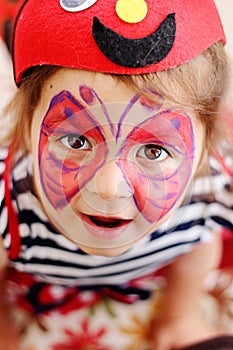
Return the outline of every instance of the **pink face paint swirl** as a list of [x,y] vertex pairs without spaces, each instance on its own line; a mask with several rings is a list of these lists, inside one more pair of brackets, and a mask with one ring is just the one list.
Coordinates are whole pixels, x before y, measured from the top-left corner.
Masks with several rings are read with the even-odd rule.
[[[103,165],[107,156],[107,149],[105,139],[101,128],[97,123],[95,119],[82,104],[78,101],[67,91],[63,91],[53,98],[42,123],[39,145],[39,158],[40,176],[43,189],[48,199],[55,209],[60,209],[66,206],[70,201],[80,190],[94,175],[98,169]],[[92,157],[85,157],[85,151],[77,154],[72,154],[72,150],[67,150],[62,144],[60,139],[66,135],[81,135],[87,139],[92,140],[95,145],[96,151],[92,152]]]
[[[143,122],[132,130],[126,138],[118,154],[118,165],[125,177],[126,181],[130,183],[134,191],[134,200],[139,210],[148,222],[154,222],[160,219],[170,211],[181,195],[191,175],[194,152],[193,132],[191,121],[188,115],[181,111],[167,110],[157,114]],[[130,150],[138,144],[145,144],[143,145],[154,144],[160,146],[169,151],[173,157],[170,162],[171,166],[163,168],[163,165],[152,160],[143,165],[129,158]]]
[[[121,170],[124,179],[132,189],[132,193],[136,206],[146,220],[150,223],[160,219],[171,210],[183,192],[191,176],[194,153],[194,140],[191,119],[184,111],[172,109],[160,112],[156,109],[154,115],[135,126],[126,137],[121,138],[120,132],[124,125],[124,121],[128,113],[139,99],[139,95],[135,95],[127,105],[118,120],[117,132],[114,137],[114,143],[118,145],[118,150],[115,155],[115,161]],[[95,174],[106,162],[113,139],[106,141],[103,128],[81,101],[75,99],[68,91],[63,91],[52,99],[51,103],[42,123],[39,146],[39,162],[42,187],[48,199],[55,209],[64,208],[81,189],[93,178]],[[134,150],[151,144],[156,145],[169,151],[170,160],[165,167],[163,162],[157,162],[153,160],[140,159],[137,155],[132,157]],[[95,146],[95,150],[86,154],[84,150],[73,152],[62,145],[61,139],[66,135],[81,135],[88,140],[92,140]],[[113,124],[111,120],[106,107],[95,91],[82,86],[82,90],[80,94],[85,103],[92,105],[95,98],[100,103],[110,129]]]

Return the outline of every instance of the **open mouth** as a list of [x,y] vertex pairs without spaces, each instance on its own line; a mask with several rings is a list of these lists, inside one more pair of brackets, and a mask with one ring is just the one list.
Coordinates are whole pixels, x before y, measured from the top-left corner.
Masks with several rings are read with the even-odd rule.
[[87,216],[90,222],[96,226],[103,228],[118,228],[123,226],[132,221],[130,220],[126,220],[117,218],[113,218],[97,216]]
[[94,215],[81,214],[81,218],[83,222],[84,225],[89,233],[94,237],[99,239],[110,240],[115,239],[122,235],[125,231],[130,223],[132,223],[133,219],[124,219],[117,217],[110,217]]

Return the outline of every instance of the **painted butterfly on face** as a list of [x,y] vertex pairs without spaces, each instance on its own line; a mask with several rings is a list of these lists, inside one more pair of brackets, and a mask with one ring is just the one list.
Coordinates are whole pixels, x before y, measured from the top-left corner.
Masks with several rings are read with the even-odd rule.
[[[113,139],[117,146],[114,157],[114,161],[120,169],[125,180],[132,189],[132,194],[136,206],[148,222],[154,222],[166,214],[175,204],[184,190],[191,175],[194,152],[192,123],[188,115],[180,110],[167,110],[157,111],[148,118],[133,126],[126,137],[120,137],[125,118],[134,107],[139,97],[135,96],[126,107],[119,119],[117,128],[113,128],[113,124],[107,108],[92,88],[80,88],[80,95],[87,104],[91,105],[98,103],[101,107],[113,136],[111,140],[107,139],[104,128],[86,106],[67,91],[63,91],[52,99],[51,103],[42,123],[39,147],[39,162],[41,183],[47,197],[54,208],[61,209],[68,205],[74,196],[78,194],[87,183],[92,180],[98,171],[109,160],[109,153],[113,158],[113,154],[110,150]],[[157,152],[159,156],[161,150],[167,153],[166,162],[157,161]],[[150,157],[147,157],[147,152],[150,152]]]

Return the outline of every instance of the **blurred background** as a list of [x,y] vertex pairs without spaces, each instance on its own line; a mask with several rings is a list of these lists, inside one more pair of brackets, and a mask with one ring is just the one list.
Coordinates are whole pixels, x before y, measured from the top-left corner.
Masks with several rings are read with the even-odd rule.
[[227,43],[226,48],[228,52],[232,59],[233,59],[233,23],[232,19],[233,13],[233,1],[231,0],[215,0],[215,2],[219,10],[221,18],[222,19],[227,39]]
[[228,95],[227,102],[229,104],[233,107],[233,23],[232,19],[233,15],[233,0],[215,0],[215,2],[219,10],[226,36],[227,40],[226,48],[231,64],[231,71],[232,69],[231,76],[231,84]]

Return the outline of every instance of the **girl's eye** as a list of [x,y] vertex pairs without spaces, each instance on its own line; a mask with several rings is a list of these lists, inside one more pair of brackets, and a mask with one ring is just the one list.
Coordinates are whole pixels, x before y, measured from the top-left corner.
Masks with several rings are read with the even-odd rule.
[[170,154],[162,147],[158,145],[153,144],[149,144],[144,146],[139,150],[138,154],[139,156],[145,158],[145,157],[150,160],[155,160],[162,161],[166,159]]
[[85,136],[76,134],[71,134],[65,136],[60,139],[64,146],[65,146],[68,148],[76,150],[80,149],[85,150],[91,149],[91,147],[88,141]]

